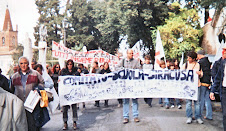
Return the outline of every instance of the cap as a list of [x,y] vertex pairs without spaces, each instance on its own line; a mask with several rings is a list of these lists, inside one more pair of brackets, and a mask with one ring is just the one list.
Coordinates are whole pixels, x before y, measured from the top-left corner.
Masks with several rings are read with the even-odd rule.
[[205,55],[205,51],[204,50],[200,50],[196,53],[200,55]]

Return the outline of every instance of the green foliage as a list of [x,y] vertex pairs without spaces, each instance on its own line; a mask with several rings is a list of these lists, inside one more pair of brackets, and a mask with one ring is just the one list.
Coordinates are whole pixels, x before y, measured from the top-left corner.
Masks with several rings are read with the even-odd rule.
[[[66,12],[60,13],[59,8],[60,10],[59,0],[36,0],[36,4],[38,8],[40,16],[39,20],[35,29],[35,37],[38,43],[39,37],[38,28],[39,30],[39,24],[45,24],[48,30],[47,43],[51,44],[52,40],[59,42],[61,40],[64,32],[62,26],[62,21],[65,17],[69,23],[66,29],[66,37],[67,47],[77,50],[81,50],[84,45],[87,46],[88,50],[100,48],[110,53],[114,54],[116,49],[118,48],[121,41],[120,37],[127,35],[130,46],[131,47],[139,40],[143,41],[144,46],[148,48],[152,58],[154,57],[155,33],[157,26],[161,33],[164,46],[166,50],[166,54],[168,58],[172,58],[180,56],[183,51],[198,49],[198,44],[199,38],[202,34],[198,20],[197,10],[193,8],[185,9],[187,8],[182,9],[179,3],[173,3],[169,6],[166,5],[168,1],[162,0],[103,0],[105,1],[93,0],[89,1],[85,0],[68,0],[68,4],[66,10]],[[183,38],[183,41],[177,41]]]
[[24,48],[21,44],[18,44],[17,48],[16,46],[16,51],[12,54],[12,58],[14,63],[18,63],[19,57],[23,56],[23,52]]
[[[144,1],[136,0],[107,0],[109,1],[102,2],[95,4],[95,11],[94,15],[95,19],[98,23],[97,22],[96,28],[100,31],[101,35],[100,44],[101,42],[101,48],[111,53],[118,47],[121,41],[120,36],[128,35],[128,42],[131,48],[137,41],[142,40],[144,44],[144,46],[151,50],[152,54],[154,54],[154,45],[152,41],[151,34],[152,27],[155,27],[164,23],[164,18],[168,16],[167,11],[168,13],[168,7],[164,1],[156,0],[142,0]],[[97,4],[101,4],[98,7]]]
[[215,8],[216,9],[220,10],[224,7],[226,6],[226,1],[224,0],[185,0],[187,4],[186,3],[187,7],[196,8],[199,6],[206,8],[204,7],[210,7],[210,6]]
[[68,12],[69,12],[68,21],[70,22],[69,26],[66,31],[67,33],[67,46],[71,48],[72,47],[77,50],[81,50],[84,44],[85,45],[93,49],[98,47],[94,36],[96,32],[95,31],[93,19],[90,12],[92,11],[92,7],[89,2],[87,4],[86,0],[72,0],[71,4],[70,4]]
[[[162,26],[159,26],[158,29],[160,32],[163,45],[166,56],[166,58],[177,58],[181,56],[183,51],[184,52],[190,51],[192,50],[196,50],[196,51],[200,49],[199,44],[199,39],[202,35],[202,30],[199,24],[199,19],[197,10],[193,9],[180,8],[179,11],[181,11],[177,14],[173,12],[169,12],[169,18],[165,20],[166,24]],[[178,11],[178,4],[172,4],[172,9],[177,9]]]
[[40,15],[39,19],[37,23],[36,27],[34,27],[35,32],[34,35],[36,40],[36,44],[37,46],[39,39],[40,41],[39,34],[39,28],[41,24],[44,24],[47,28],[47,35],[48,33],[47,40],[47,45],[50,46],[52,45],[52,41],[54,41],[59,42],[61,38],[60,34],[61,34],[62,31],[61,31],[63,15],[61,15],[59,11],[60,11],[60,1],[58,0],[36,0],[35,2],[36,6],[37,4],[38,12]]
[[142,39],[144,46],[148,48],[150,53],[153,58],[154,56],[154,45],[152,37],[151,38],[153,28],[156,28],[156,26],[164,24],[164,19],[168,17],[168,8],[165,1],[157,0],[142,0],[144,1],[136,0],[125,0],[118,6],[120,7],[122,11],[121,16],[120,15],[121,19],[120,21],[124,24],[123,25],[122,29],[124,34],[128,35],[128,41],[131,47],[138,41]]

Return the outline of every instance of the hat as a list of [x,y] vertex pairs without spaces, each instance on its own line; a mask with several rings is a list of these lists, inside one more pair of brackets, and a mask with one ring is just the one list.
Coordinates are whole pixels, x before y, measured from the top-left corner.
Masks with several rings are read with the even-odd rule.
[[205,55],[205,51],[204,50],[200,50],[196,53],[200,55]]

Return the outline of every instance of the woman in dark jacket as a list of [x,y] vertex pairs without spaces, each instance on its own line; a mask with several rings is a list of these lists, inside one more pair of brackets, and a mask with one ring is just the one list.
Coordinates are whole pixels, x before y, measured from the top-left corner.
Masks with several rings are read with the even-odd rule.
[[54,87],[57,93],[58,93],[58,78],[60,74],[60,71],[61,69],[59,64],[57,64],[53,66],[52,71],[53,73],[51,77],[54,83]]
[[[110,68],[109,70],[109,66],[108,62],[105,62],[103,66],[105,67],[100,71],[100,74],[106,74],[111,72]],[[104,106],[107,107],[108,107],[108,100],[105,100],[105,102]]]
[[[66,68],[65,68],[61,70],[61,74],[62,76],[67,75],[77,75],[78,77],[79,73],[77,71],[77,67],[74,67],[74,63],[73,60],[69,59],[66,64]],[[68,127],[67,123],[68,119],[68,110],[70,106],[68,105],[64,106],[63,107],[63,117],[64,125],[63,130],[66,130]],[[77,104],[72,104],[71,107],[72,105],[73,117],[73,122],[74,120],[73,127],[75,131],[77,128],[77,126],[76,121],[78,120],[77,109]]]

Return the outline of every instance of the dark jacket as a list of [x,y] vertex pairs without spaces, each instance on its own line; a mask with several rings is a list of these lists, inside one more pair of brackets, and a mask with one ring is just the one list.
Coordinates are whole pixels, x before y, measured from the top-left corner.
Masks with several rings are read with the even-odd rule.
[[214,81],[215,77],[220,66],[222,60],[222,56],[219,60],[215,61],[215,63],[213,65],[211,73],[212,79],[214,83]]
[[[46,107],[40,107],[40,102],[38,102],[35,108],[32,113],[33,119],[34,117],[35,125],[36,127],[40,128],[46,124],[50,119],[49,113]],[[39,95],[41,96],[40,90],[44,90],[44,88],[40,86],[36,86],[38,87],[33,88],[38,91]]]
[[200,78],[200,82],[202,83],[211,84],[211,68],[210,70],[211,65],[210,60],[209,62],[208,57],[205,57],[201,59],[200,58],[199,63],[203,72],[203,76],[204,77]]
[[214,84],[212,85],[211,92],[214,92],[212,93],[216,92],[217,89],[219,89],[220,97],[222,97],[222,84],[224,75],[224,71],[225,65],[226,60],[222,60],[222,62],[221,62],[218,70],[216,75],[214,79]]
[[58,82],[59,72],[54,72],[51,77],[54,83],[54,87],[56,90],[58,94]]
[[0,87],[1,87],[5,90],[11,93],[12,93],[12,92],[9,87],[9,82],[8,84],[9,81],[8,80],[4,75],[0,74]]
[[82,71],[82,73],[87,74],[89,74],[89,71],[87,69],[83,68]]
[[106,69],[102,69],[100,72],[100,74],[104,74],[109,73],[112,71],[108,68],[109,69],[104,70]]
[[71,73],[70,71],[69,73],[69,71],[67,68],[63,68],[61,71],[61,76],[70,75],[80,76],[80,74],[77,70],[77,68],[73,68]]

